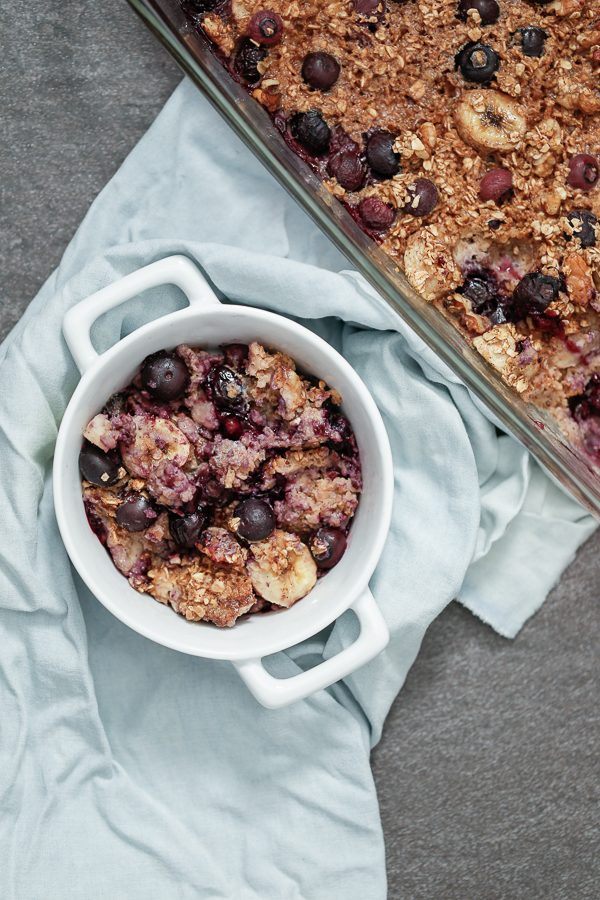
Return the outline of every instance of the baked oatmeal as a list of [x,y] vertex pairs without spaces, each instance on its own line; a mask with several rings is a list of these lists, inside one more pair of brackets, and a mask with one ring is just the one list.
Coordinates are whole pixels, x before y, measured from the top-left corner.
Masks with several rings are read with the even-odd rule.
[[290,607],[313,588],[318,578],[339,562],[346,548],[348,530],[357,507],[362,486],[359,452],[351,426],[341,411],[341,396],[322,381],[300,373],[289,356],[254,343],[231,344],[215,351],[184,345],[149,356],[128,386],[110,398],[104,408],[87,424],[79,460],[85,508],[90,525],[108,551],[115,565],[135,589],[171,607],[187,619],[231,627],[242,615]]
[[401,265],[413,287],[452,321],[484,357],[524,399],[555,415],[570,438],[600,463],[600,256],[597,244],[600,209],[600,0],[272,0],[266,5],[248,0],[182,0],[190,20],[211,42],[236,79],[269,111],[287,143],[313,168],[359,223]]

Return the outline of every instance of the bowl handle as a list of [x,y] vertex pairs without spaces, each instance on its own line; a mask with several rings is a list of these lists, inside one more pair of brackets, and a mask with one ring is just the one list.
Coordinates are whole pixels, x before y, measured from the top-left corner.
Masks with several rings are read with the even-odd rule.
[[194,264],[188,258],[181,255],[173,255],[139,269],[122,278],[84,299],[69,310],[63,319],[63,333],[70,351],[82,375],[99,357],[91,342],[90,331],[93,324],[100,315],[151,288],[166,284],[172,284],[180,288],[186,296],[190,306],[197,305],[218,305],[219,301],[205,279]]
[[360,624],[360,633],[355,642],[335,656],[328,659],[308,670],[297,675],[282,679],[274,677],[267,672],[260,658],[237,661],[233,662],[241,677],[255,698],[265,707],[274,709],[282,707],[304,698],[342,679],[371,660],[385,648],[389,640],[388,628],[370,590],[367,587],[351,607],[357,616]]

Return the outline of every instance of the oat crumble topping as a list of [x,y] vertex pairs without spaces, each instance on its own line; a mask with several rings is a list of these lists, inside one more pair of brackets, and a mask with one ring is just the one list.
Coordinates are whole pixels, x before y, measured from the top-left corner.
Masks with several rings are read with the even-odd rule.
[[256,343],[232,344],[215,351],[184,345],[148,356],[130,385],[110,398],[104,408],[87,425],[80,457],[83,497],[88,520],[117,567],[135,589],[169,605],[187,619],[231,627],[240,616],[290,606],[310,592],[318,578],[341,559],[362,486],[359,452],[351,426],[341,411],[342,397],[322,381],[299,373],[292,358]]

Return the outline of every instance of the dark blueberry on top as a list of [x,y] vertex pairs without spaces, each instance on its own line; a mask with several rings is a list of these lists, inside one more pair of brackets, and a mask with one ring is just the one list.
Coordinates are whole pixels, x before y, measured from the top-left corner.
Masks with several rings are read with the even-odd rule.
[[600,415],[600,374],[594,373],[589,380],[586,385],[583,393],[569,398],[568,403],[572,416],[577,420],[581,421],[593,416]]
[[550,304],[558,298],[560,287],[559,279],[536,272],[525,275],[518,284],[513,293],[513,309],[516,320],[524,319],[528,316],[535,316],[542,315]]
[[130,532],[139,532],[145,530],[157,517],[157,512],[150,500],[139,493],[130,493],[116,510],[116,522]]
[[475,313],[482,313],[497,300],[497,287],[494,281],[486,271],[479,270],[471,273],[466,277],[460,292],[471,300]]
[[292,117],[290,126],[293,137],[306,149],[313,155],[320,155],[327,152],[331,138],[331,132],[329,127],[318,110],[313,109],[303,113],[297,113]]
[[458,9],[458,16],[462,21],[466,21],[468,17],[468,12],[472,9],[477,11],[481,19],[481,25],[488,25],[496,22],[500,13],[500,8],[496,0],[459,0]]
[[195,16],[201,16],[208,12],[211,12],[223,3],[223,0],[181,0],[181,4],[183,11]]
[[189,373],[184,361],[174,354],[164,351],[160,351],[144,359],[141,370],[141,379],[143,387],[155,398],[164,401],[171,401],[179,398],[184,394],[189,384]]
[[81,450],[79,456],[79,468],[85,480],[97,486],[104,487],[112,485],[118,481],[119,477],[119,464],[113,457],[104,452],[99,448],[87,441],[86,441]]
[[192,549],[198,541],[203,530],[208,526],[210,519],[209,509],[200,505],[197,510],[187,515],[179,516],[173,513],[169,513],[169,527],[172,538],[180,548],[187,549]]
[[365,165],[356,152],[349,150],[341,150],[330,158],[327,169],[329,175],[335,178],[342,187],[348,191],[358,191],[363,185],[366,173]]
[[284,25],[280,16],[272,10],[263,10],[255,13],[250,20],[247,30],[249,38],[259,44],[270,47],[279,43],[283,37]]
[[231,368],[237,371],[241,371],[245,366],[248,356],[248,345],[241,343],[233,343],[222,347],[226,364]]
[[209,397],[218,409],[242,415],[248,411],[248,402],[245,387],[238,374],[225,365],[215,365],[209,371],[206,383]]
[[501,324],[507,321],[505,306],[508,300],[500,295],[496,281],[490,272],[483,270],[476,270],[466,277],[460,292],[471,300],[473,310],[476,314],[486,316],[495,324]]
[[379,6],[384,4],[384,0],[354,0],[354,10],[359,14],[365,16],[372,16],[377,14]]
[[234,59],[234,71],[249,85],[255,84],[260,80],[261,76],[258,66],[267,57],[267,50],[263,47],[248,39],[244,39],[240,44]]
[[223,2],[223,0],[183,0],[182,5],[184,7],[195,13],[201,14],[209,12],[213,10]]
[[408,189],[409,198],[404,206],[403,211],[408,214],[419,217],[424,217],[430,214],[434,210],[438,203],[439,197],[438,191],[434,183],[428,179],[422,178],[418,178]]
[[340,73],[340,66],[335,57],[330,54],[322,51],[308,53],[305,57],[302,67],[302,76],[305,82],[312,88],[322,91],[327,91],[335,84],[339,77]]
[[234,516],[239,519],[237,534],[249,542],[255,542],[264,540],[272,533],[276,526],[276,519],[272,508],[267,501],[256,498],[250,498],[245,500],[237,507]]
[[322,527],[312,536],[309,546],[314,559],[320,569],[328,570],[334,567],[341,559],[346,549],[347,543],[346,535],[339,529]]
[[241,420],[237,416],[229,415],[221,417],[220,425],[222,434],[230,440],[239,440],[244,433],[245,429]]
[[360,216],[364,224],[370,229],[377,232],[382,232],[388,229],[393,223],[395,219],[396,213],[393,208],[378,197],[372,196],[361,200],[358,208]]
[[597,158],[589,154],[580,153],[572,157],[569,162],[569,173],[567,178],[567,182],[571,187],[588,191],[595,187],[600,176],[600,164]]
[[456,64],[464,78],[469,81],[477,83],[485,83],[491,81],[500,66],[500,59],[497,53],[488,45],[478,42],[471,42],[461,49],[455,57]]
[[352,429],[348,420],[339,410],[335,405],[329,412],[328,417],[330,427],[335,436],[332,438],[337,444],[338,440],[341,443],[349,441],[353,436]]
[[533,58],[540,58],[544,50],[544,45],[548,35],[542,28],[535,26],[529,26],[518,29],[521,37],[521,47],[523,55]]
[[126,409],[127,395],[121,392],[117,392],[111,395],[103,408],[102,412],[109,416],[115,416],[124,413]]
[[480,183],[479,192],[480,199],[484,201],[492,200],[496,202],[500,201],[506,198],[512,190],[513,184],[513,177],[510,170],[503,168],[495,168],[487,172],[483,177]]
[[[595,227],[598,221],[596,216],[588,210],[574,210],[568,214],[567,218],[572,228],[572,236],[579,240],[581,247],[585,249],[596,245],[596,234]],[[567,235],[567,239],[571,240],[571,235]]]
[[366,155],[368,164],[375,174],[381,177],[386,178],[392,177],[400,171],[400,154],[394,151],[393,147],[396,137],[389,132],[385,131],[376,131],[368,138],[366,146]]

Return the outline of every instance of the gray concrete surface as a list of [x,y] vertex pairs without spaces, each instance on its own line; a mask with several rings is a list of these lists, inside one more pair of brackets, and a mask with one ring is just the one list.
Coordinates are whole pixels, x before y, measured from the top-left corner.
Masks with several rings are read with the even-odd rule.
[[[585,900],[600,896],[598,656],[599,637],[600,534],[588,541],[544,607],[514,643],[505,641],[454,604],[429,629],[420,655],[391,714],[373,761],[387,845],[390,898],[406,900]],[[4,0],[0,7],[0,330],[4,336],[54,266],[91,201],[153,119],[181,75],[122,0],[37,0],[32,3]]]

